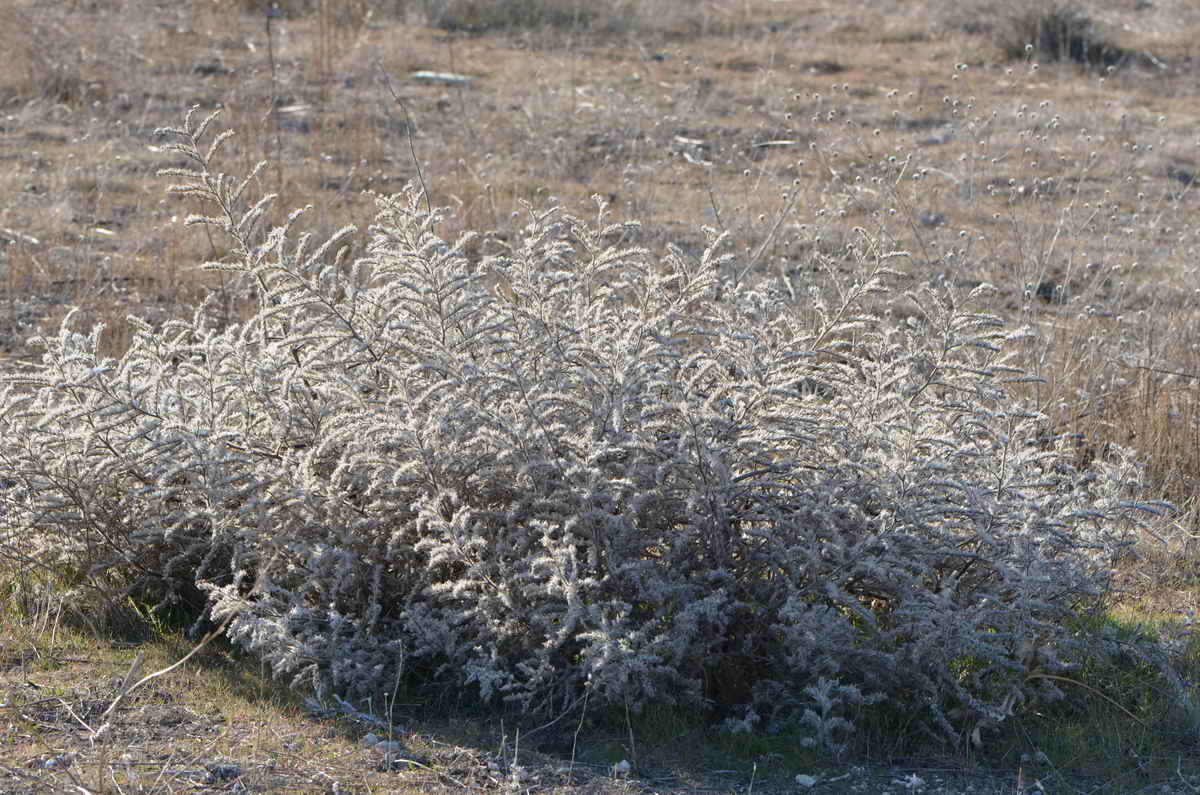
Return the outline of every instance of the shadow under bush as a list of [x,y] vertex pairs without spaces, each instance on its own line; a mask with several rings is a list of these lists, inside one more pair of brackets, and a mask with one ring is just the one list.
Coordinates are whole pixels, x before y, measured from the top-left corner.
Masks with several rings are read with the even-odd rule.
[[[98,576],[114,568],[173,599],[197,586],[208,594],[210,620],[230,622],[229,636],[316,693],[367,699],[416,669],[439,687],[474,689],[485,703],[509,702],[531,716],[556,717],[578,706],[673,704],[721,712],[734,726],[800,726],[823,752],[844,751],[857,709],[882,702],[912,712],[914,725],[952,743],[1001,723],[1018,708],[1064,697],[1056,676],[1109,647],[1075,631],[1072,621],[1103,604],[1112,563],[1159,506],[1136,502],[1142,471],[1118,448],[1080,470],[1070,443],[1045,439],[1046,418],[1013,401],[1004,387],[1024,376],[1007,362],[1005,328],[973,307],[985,296],[931,288],[909,295],[917,309],[900,324],[864,312],[886,289],[891,258],[865,236],[843,252],[859,266],[833,294],[736,286],[716,235],[699,258],[621,247],[628,226],[535,211],[511,248],[476,262],[436,234],[439,222],[418,190],[380,198],[367,255],[350,263],[338,251],[350,228],[317,245],[293,227],[261,228],[270,196],[250,205],[245,182],[214,173],[210,159],[226,134],[201,148],[211,117],[193,127],[191,117],[164,148],[192,166],[170,170],[177,194],[204,202],[210,215],[190,219],[225,232],[238,256],[216,264],[258,290],[259,310],[248,322],[218,329],[207,307],[156,328],[135,320],[135,342],[118,361],[97,357],[98,330],[83,336],[66,323],[38,368],[10,378],[0,400],[0,466],[14,475],[3,490],[3,539],[20,537],[48,559]],[[812,265],[836,280],[843,265],[814,252]]]

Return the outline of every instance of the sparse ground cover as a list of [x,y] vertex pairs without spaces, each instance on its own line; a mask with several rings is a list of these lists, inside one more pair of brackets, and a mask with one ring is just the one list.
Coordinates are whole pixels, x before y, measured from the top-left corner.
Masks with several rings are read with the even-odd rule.
[[[224,153],[236,174],[267,158],[255,189],[280,193],[273,220],[306,203],[318,238],[373,214],[367,191],[390,192],[423,177],[433,203],[454,210],[443,236],[480,228],[498,231],[467,249],[472,258],[519,234],[527,202],[588,215],[599,193],[619,218],[642,221],[637,244],[697,256],[705,244],[701,224],[730,233],[736,257],[731,280],[795,291],[797,272],[819,254],[836,269],[856,267],[846,252],[864,240],[906,255],[888,260],[902,286],[992,283],[989,310],[1019,329],[1032,404],[1075,441],[1081,463],[1106,454],[1106,444],[1130,445],[1147,463],[1151,493],[1178,508],[1120,569],[1110,626],[1162,636],[1186,691],[1196,696],[1196,486],[1200,457],[1196,339],[1196,12],[1185,3],[1093,4],[1059,17],[932,4],[782,2],[597,4],[473,4],[296,3],[271,16],[258,4],[113,1],[54,5],[12,3],[0,12],[0,38],[10,55],[0,77],[1,196],[0,346],[13,365],[39,354],[26,341],[79,306],[78,327],[105,322],[102,350],[115,356],[131,343],[127,313],[158,323],[211,294],[228,323],[254,313],[242,283],[194,266],[230,256],[229,241],[179,223],[198,207],[165,197],[158,127],[177,124],[185,107],[226,108],[220,122],[238,132]],[[302,699],[263,679],[258,664],[217,643],[119,706],[107,738],[92,735],[136,652],[104,639],[122,609],[89,626],[70,605],[21,600],[14,585],[3,672],[4,761],[13,791],[156,791],[180,787],[269,790],[495,788],[574,791],[796,788],[796,775],[812,775],[818,791],[1030,791],[1194,791],[1199,786],[1195,732],[1173,714],[1162,682],[1132,661],[1066,682],[1070,705],[1019,715],[981,747],[938,752],[906,735],[903,716],[876,716],[854,743],[854,760],[836,765],[798,746],[800,736],[733,735],[690,715],[577,716],[539,732],[461,704],[403,697],[383,727],[306,711]],[[188,653],[176,626],[138,639],[152,672]],[[362,737],[394,734],[414,763],[397,772]],[[413,78],[419,71],[464,75],[468,82]],[[816,270],[808,275],[817,291],[838,280]],[[901,319],[914,308],[899,302],[881,307]],[[366,245],[352,236],[351,257]]]
[[[324,712],[275,680],[259,664],[229,648],[207,647],[178,669],[137,689],[105,719],[136,658],[143,655],[142,674],[164,669],[188,654],[194,645],[177,634],[125,640],[77,633],[61,628],[40,634],[9,632],[0,641],[0,705],[5,723],[0,768],[0,792],[432,792],[499,791],[579,793],[726,792],[920,793],[1107,792],[1194,792],[1195,767],[1182,748],[1160,746],[1160,737],[1140,731],[1108,703],[1092,703],[1083,719],[1020,720],[1021,737],[995,754],[893,754],[895,743],[882,726],[873,751],[839,764],[797,747],[798,738],[720,734],[700,719],[668,713],[542,727],[514,726],[467,703],[398,703],[370,717]],[[796,776],[811,776],[812,787],[796,784]]]

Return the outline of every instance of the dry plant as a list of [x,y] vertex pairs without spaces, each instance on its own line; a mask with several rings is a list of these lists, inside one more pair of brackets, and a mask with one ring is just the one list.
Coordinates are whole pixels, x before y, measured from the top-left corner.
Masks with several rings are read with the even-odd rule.
[[[1185,724],[1192,695],[1150,672],[1161,693],[1134,704],[1131,669],[1102,650],[1137,648],[1147,671],[1187,670],[1196,653],[1172,640],[1157,657],[1152,636],[1175,637],[1195,598],[1197,452],[1196,356],[1194,87],[1187,74],[1196,13],[1171,0],[1138,10],[1113,2],[978,14],[968,26],[934,3],[895,10],[816,3],[802,15],[773,3],[653,3],[614,23],[605,4],[524,3],[522,25],[482,18],[494,7],[445,3],[291,4],[267,28],[261,3],[159,4],[111,0],[112,17],[68,5],[6,9],[101,78],[81,90],[42,92],[73,59],[50,65],[22,49],[4,74],[8,135],[20,136],[0,208],[6,354],[27,364],[44,354],[24,341],[38,330],[52,355],[9,392],[14,417],[34,417],[29,387],[96,400],[54,416],[63,441],[18,450],[7,466],[35,479],[92,411],[94,468],[54,475],[87,483],[49,509],[79,531],[53,550],[80,581],[106,565],[114,591],[202,606],[208,581],[240,638],[278,665],[345,696],[391,680],[394,658],[372,649],[385,635],[431,689],[464,683],[555,717],[592,691],[595,705],[669,694],[746,728],[787,723],[829,752],[885,745],[895,690],[934,694],[921,718],[943,736],[998,742],[1007,725],[1090,701],[1097,714],[1122,715],[1089,687],[1155,726],[1144,703]],[[1021,600],[991,595],[982,652],[952,614],[992,585],[953,572],[936,543],[921,567],[869,571],[873,535],[920,494],[975,521],[966,500],[1040,493],[1052,481],[1078,509],[1123,516],[1135,497],[1169,512],[1078,548],[1076,516],[1039,545],[1081,565],[1057,598],[1014,619]],[[182,102],[225,107],[224,168],[243,175],[270,158],[244,195],[281,194],[259,217],[260,232],[289,227],[288,208],[313,203],[306,230],[349,247],[341,263],[244,232],[182,235],[178,222],[233,198],[210,180],[186,209],[143,188],[160,162],[145,146]],[[618,354],[634,337],[605,336],[644,302],[648,284],[677,306],[680,328],[656,331],[662,356],[639,414],[595,420],[643,372]],[[804,620],[836,647],[811,658],[813,678],[771,690],[796,660],[771,650],[767,615],[790,604],[779,635],[805,650]],[[899,665],[917,616],[946,616],[941,637],[962,655]],[[1093,607],[1143,611],[1156,628],[1130,641],[1101,616],[1070,613],[1094,595]],[[228,384],[202,435],[185,411],[202,381]],[[420,203],[374,203],[415,179],[420,165],[437,219]],[[782,528],[823,491],[834,501],[809,516],[807,548]],[[767,445],[752,435],[771,411],[805,416]],[[438,355],[395,336],[423,327],[440,317]],[[878,641],[891,661],[873,669],[839,653]],[[297,530],[267,541],[251,529],[251,509],[280,522]],[[136,384],[158,367],[153,410],[113,378]],[[91,35],[127,42],[128,59],[97,59]],[[915,378],[931,379],[912,406],[886,396]],[[568,516],[586,516],[589,530],[556,552]],[[460,73],[467,84],[440,85],[408,78],[415,71]],[[505,380],[495,376],[493,349],[514,329]],[[680,578],[644,597],[635,593],[669,564]],[[53,493],[9,480],[6,500]],[[373,236],[336,232],[380,213]],[[233,432],[218,421],[238,405],[252,405]],[[567,488],[598,466],[587,500]],[[951,454],[946,434],[977,451],[973,460]],[[585,224],[596,193],[609,215]],[[637,445],[612,442],[618,419]],[[885,436],[870,418],[899,417]],[[1072,647],[1079,622],[1098,630]],[[484,387],[502,410],[471,399]],[[399,113],[381,73],[411,113]],[[626,469],[653,459],[656,475]],[[572,392],[577,374],[597,391]],[[858,531],[851,556],[835,550]]]
[[156,328],[137,320],[134,344],[119,360],[97,355],[97,333],[79,334],[67,319],[38,366],[12,378],[3,398],[6,537],[23,541],[6,553],[25,564],[128,577],[127,592],[168,605],[198,588],[208,594],[211,620],[229,623],[228,635],[322,697],[368,698],[393,679],[400,661],[429,671],[433,682],[552,718],[588,696],[600,706],[676,703],[738,711],[740,725],[810,724],[817,746],[840,754],[860,704],[915,710],[918,724],[956,744],[1008,719],[1015,706],[1064,698],[1059,683],[1084,660],[1116,652],[1104,636],[1079,635],[1075,625],[1106,594],[1109,570],[1163,506],[1141,500],[1141,472],[1117,445],[1082,464],[1062,437],[1047,436],[1046,416],[1008,395],[1004,384],[1022,382],[999,319],[973,308],[991,289],[962,294],[946,285],[906,292],[914,310],[899,323],[868,313],[903,257],[862,232],[846,276],[823,254],[810,258],[839,300],[808,290],[798,299],[726,280],[731,263],[715,230],[696,259],[676,250],[660,263],[620,243],[629,226],[533,210],[518,245],[475,264],[434,232],[442,223],[418,188],[382,198],[366,255],[346,261],[348,227],[316,246],[288,224],[268,230],[263,219],[275,196],[249,197],[258,170],[241,179],[215,172],[212,161],[232,131],[204,140],[216,114],[169,131],[165,150],[191,163],[164,173],[182,181],[171,190],[209,208],[188,223],[217,229],[232,244],[233,258],[206,267],[235,274],[256,297],[251,319],[218,328],[210,306]]

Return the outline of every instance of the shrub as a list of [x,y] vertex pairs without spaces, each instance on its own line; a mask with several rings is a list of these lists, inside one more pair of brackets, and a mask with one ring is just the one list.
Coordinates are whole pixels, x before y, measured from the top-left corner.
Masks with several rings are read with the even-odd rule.
[[1036,58],[1049,62],[1071,61],[1086,67],[1118,66],[1130,57],[1130,53],[1107,40],[1097,29],[1092,19],[1080,10],[1064,5],[1051,4],[1047,7],[1039,3],[1019,8],[998,25],[996,32],[999,44],[1006,56],[1013,59],[1025,59],[1032,52]]
[[[602,13],[597,3],[584,0],[424,0],[423,7],[432,25],[448,30],[460,30],[479,33],[497,29],[520,29],[542,27],[566,28],[571,30],[588,28],[597,22],[601,14],[608,18],[606,22],[611,25],[623,15],[614,8]],[[636,9],[632,6],[625,9],[627,14],[636,14]]]
[[[165,148],[192,163],[172,170],[176,193],[207,202],[210,214],[189,221],[220,228],[232,241],[236,259],[208,266],[235,272],[258,292],[258,312],[247,322],[217,329],[206,306],[156,329],[134,318],[135,342],[119,360],[98,357],[97,330],[81,335],[66,321],[38,367],[9,377],[0,401],[1,536],[6,554],[111,579],[166,606],[198,588],[208,595],[208,615],[282,674],[327,693],[366,698],[404,673],[537,714],[562,714],[583,697],[609,704],[681,703],[757,720],[808,725],[824,748],[838,750],[858,704],[880,702],[914,712],[929,731],[957,741],[1025,706],[1061,697],[1059,679],[1104,644],[1073,629],[1106,595],[1108,572],[1139,524],[1139,469],[1118,447],[1078,469],[1072,445],[1048,435],[1045,419],[1008,396],[1005,383],[1022,379],[1005,350],[1014,334],[972,307],[984,293],[929,287],[908,296],[918,309],[901,323],[863,311],[885,294],[895,258],[864,234],[844,252],[858,269],[833,292],[793,284],[786,294],[734,282],[717,234],[697,258],[619,246],[630,229],[601,212],[591,224],[552,210],[535,212],[509,249],[477,261],[436,235],[440,219],[417,189],[381,198],[366,255],[347,263],[341,230],[319,246],[295,231],[298,212],[280,229],[259,228],[271,197],[248,204],[247,185],[212,170],[225,133],[200,149],[212,116],[195,126],[190,117]],[[812,254],[834,279],[843,264]]]

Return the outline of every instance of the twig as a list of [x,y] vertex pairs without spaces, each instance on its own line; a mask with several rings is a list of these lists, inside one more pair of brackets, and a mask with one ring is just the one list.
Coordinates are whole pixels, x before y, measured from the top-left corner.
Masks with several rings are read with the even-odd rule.
[[1113,359],[1117,364],[1122,367],[1150,372],[1157,374],[1174,376],[1194,380],[1200,379],[1200,375],[1181,371],[1172,370],[1145,365],[1132,365],[1120,359]]
[[625,713],[626,725],[628,733],[630,746],[629,747],[629,752],[635,767],[638,761],[635,741],[630,714],[628,699],[625,700]]
[[0,704],[0,710],[20,710],[29,707],[47,703],[55,703],[62,699],[56,697],[52,697],[19,704]]
[[94,730],[81,718],[76,713],[71,707],[65,699],[59,698],[58,700],[69,715],[85,729],[90,733]]
[[761,258],[774,239],[778,231],[794,207],[800,194],[798,189],[792,188],[784,206],[779,212],[772,227],[762,241],[745,266],[735,276],[735,287],[758,265]]
[[432,224],[432,206],[429,193],[415,150],[413,139],[413,124],[406,105],[394,88],[387,72],[380,68],[387,89],[404,114],[407,138],[410,150],[410,155],[420,183],[430,224]]
[[1176,773],[1181,782],[1192,792],[1195,793],[1200,792],[1200,788],[1193,784],[1184,777],[1181,768],[1181,758],[1177,756]]
[[[465,83],[458,82],[454,84],[460,107],[460,114],[459,118],[463,121],[469,136],[473,142],[478,138],[465,104],[464,87]],[[446,41],[447,47],[450,73],[454,74],[458,72],[454,55],[454,36],[449,36]],[[575,94],[573,88],[570,95],[574,98]]]
[[576,763],[577,750],[579,735],[582,729],[587,710],[588,701],[591,691],[590,688],[584,694],[582,707],[578,724],[573,736],[571,756],[568,777],[569,782],[573,779],[573,769]]
[[278,110],[279,104],[277,69],[277,64],[274,51],[274,42],[272,26],[272,19],[279,15],[278,2],[272,2],[267,7],[265,13],[265,29],[267,41],[269,66],[271,78],[270,115],[274,128],[273,135],[277,187],[276,192],[282,195],[283,186],[281,144],[281,127]]
[[185,663],[217,636],[223,633],[234,616],[230,615],[225,620],[220,627],[209,632],[201,640],[189,653],[175,663],[165,668],[144,677],[131,686],[128,683],[140,668],[144,660],[144,653],[140,652],[122,682],[121,691],[102,715],[101,722],[105,721],[127,695],[149,681],[169,673]]
[[1085,689],[1109,703],[1144,728],[1148,728],[1145,723],[1128,710],[1114,700],[1095,688],[1077,680],[1063,676],[1044,673],[1034,673],[1026,676],[1026,681],[1033,679],[1047,679],[1064,682],[1076,685]]

